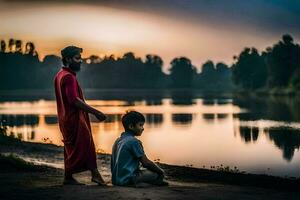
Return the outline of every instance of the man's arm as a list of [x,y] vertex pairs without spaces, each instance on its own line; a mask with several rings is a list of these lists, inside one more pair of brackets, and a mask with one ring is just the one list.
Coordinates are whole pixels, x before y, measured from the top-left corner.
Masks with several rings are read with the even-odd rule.
[[106,117],[103,113],[96,109],[95,109],[87,104],[78,97],[77,96],[75,102],[74,100],[74,105],[78,108],[88,113],[90,113],[94,115],[95,115],[95,116],[99,121],[103,121],[107,118]]
[[153,162],[147,158],[148,157],[144,154],[140,159],[141,164],[142,162],[143,167],[144,167],[151,171],[155,172],[160,175],[164,176],[164,171],[158,166]]

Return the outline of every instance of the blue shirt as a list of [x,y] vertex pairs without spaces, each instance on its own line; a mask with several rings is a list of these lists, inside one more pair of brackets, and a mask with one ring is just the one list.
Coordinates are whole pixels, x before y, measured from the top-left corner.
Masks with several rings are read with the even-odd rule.
[[112,149],[111,163],[112,183],[114,185],[127,185],[132,183],[132,181],[139,169],[140,163],[140,159],[144,154],[142,143],[136,138],[133,133],[127,132],[123,132],[119,138],[115,142]]

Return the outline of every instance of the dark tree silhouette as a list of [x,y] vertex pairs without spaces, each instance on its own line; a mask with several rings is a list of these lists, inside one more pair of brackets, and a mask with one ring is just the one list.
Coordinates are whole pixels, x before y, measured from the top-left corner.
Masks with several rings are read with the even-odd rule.
[[15,51],[15,40],[11,38],[10,40],[9,38],[9,45],[8,43],[9,52],[11,52],[11,53]]
[[87,64],[94,64],[99,63],[103,60],[98,56],[96,55],[92,55],[90,56],[85,60]]
[[15,43],[15,52],[20,53],[22,53],[22,41],[20,40],[16,40]]
[[221,62],[220,62],[216,64],[216,82],[220,88],[232,88],[232,72],[230,68],[225,64]]
[[214,63],[210,60],[209,60],[202,65],[202,73],[205,74],[211,75],[214,74],[215,68]]
[[214,82],[216,78],[216,72],[214,64],[210,59],[209,61],[208,61],[202,65],[202,73],[201,71],[203,81],[208,83],[211,79],[212,82]]
[[171,74],[170,74],[172,82],[172,86],[182,88],[191,87],[192,85],[193,78],[196,71],[195,67],[194,67],[189,59],[185,57],[179,57],[181,58],[176,58],[171,61],[171,68],[170,70]]
[[38,55],[36,49],[35,50],[35,45],[31,42],[27,42],[25,48],[25,54],[28,54],[33,56],[37,56]]
[[294,155],[295,150],[300,148],[300,134],[299,130],[285,129],[277,129],[273,128],[268,130],[270,140],[274,141],[275,145],[280,149],[283,151],[283,158],[288,161],[291,161]]
[[159,56],[155,55],[148,54],[147,53],[146,58],[145,64],[149,66],[156,67],[158,71],[162,71],[161,70],[163,63],[163,61]]
[[228,73],[229,72],[229,68],[226,64],[222,63],[217,63],[216,65],[216,69],[217,73],[224,74],[224,73]]
[[293,38],[289,35],[287,34],[282,36],[282,41],[280,41],[271,48],[267,49],[266,56],[267,65],[269,73],[269,78],[268,82],[270,87],[286,87],[289,85],[289,81],[295,70],[300,68],[300,49],[299,45],[294,43]]
[[200,74],[196,74],[194,83],[196,87],[207,90],[219,90],[217,91],[224,90],[231,90],[233,86],[232,87],[231,74],[231,69],[225,64],[220,62],[215,66],[213,62],[211,60],[207,60],[202,66],[202,70]]
[[243,88],[248,89],[256,89],[264,86],[266,82],[267,76],[267,70],[266,65],[264,61],[264,56],[259,55],[257,49],[253,48],[245,48],[236,59],[235,62],[232,67],[233,73],[233,79],[235,83],[242,86]]
[[141,87],[141,83],[143,82],[144,78],[144,65],[141,59],[142,58],[136,58],[134,54],[135,53],[129,52],[124,54],[122,58],[117,60],[118,71],[119,79],[124,85],[126,87],[133,88],[137,88]]
[[45,56],[42,63],[43,63],[43,68],[46,68],[52,71],[53,71],[54,68],[55,72],[57,72],[58,68],[59,70],[62,64],[61,58],[55,55],[49,55]]
[[128,52],[124,54],[122,59],[129,61],[131,61],[135,60],[135,56],[133,52]]
[[6,44],[4,40],[1,40],[1,43],[0,52],[5,52],[6,50]]
[[146,54],[145,67],[145,76],[147,84],[147,87],[158,87],[163,85],[163,81],[164,75],[162,71],[163,63],[163,61],[159,56],[155,55],[148,54],[147,56]]
[[202,65],[201,72],[200,74],[196,74],[194,78],[195,85],[200,88],[205,89],[209,88],[213,85],[210,83],[214,83],[215,85],[215,68],[214,63],[210,60],[208,60]]

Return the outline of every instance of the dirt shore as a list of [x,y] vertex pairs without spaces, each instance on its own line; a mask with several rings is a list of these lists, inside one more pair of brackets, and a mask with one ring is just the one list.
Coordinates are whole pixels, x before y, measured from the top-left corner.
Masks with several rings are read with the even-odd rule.
[[90,174],[86,172],[76,175],[76,178],[86,185],[80,186],[62,186],[63,172],[63,148],[49,144],[41,144],[24,142],[11,138],[0,136],[0,199],[70,199],[74,200],[89,199],[243,199],[247,200],[258,199],[300,199],[298,190],[300,181],[299,179],[291,179],[262,175],[257,175],[238,173],[234,173],[226,171],[218,171],[160,164],[165,169],[170,186],[166,187],[154,187],[147,185],[142,186],[138,188],[124,187],[115,187],[110,184],[110,174],[109,170],[110,156],[105,154],[98,154],[98,165],[105,179],[109,184],[105,187],[98,186],[90,182]]

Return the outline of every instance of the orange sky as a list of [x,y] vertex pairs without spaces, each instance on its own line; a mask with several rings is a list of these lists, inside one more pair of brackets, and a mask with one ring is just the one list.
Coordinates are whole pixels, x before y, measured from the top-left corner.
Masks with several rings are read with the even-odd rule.
[[169,67],[169,64],[172,59],[179,56],[185,56],[191,59],[193,64],[199,68],[204,62],[210,59],[216,62],[222,61],[230,65],[233,61],[232,57],[237,54],[246,46],[254,46],[262,50],[278,41],[281,34],[271,34],[262,32],[253,28],[237,26],[233,24],[211,24],[206,20],[189,21],[188,18],[163,15],[158,15],[153,13],[100,6],[101,5],[70,4],[66,5],[54,4],[26,4],[26,6],[19,3],[9,4],[0,1],[0,38],[8,40],[10,38],[20,39],[34,42],[41,57],[47,54],[54,54],[59,55],[60,49],[67,45],[74,44],[84,48],[84,57],[93,54],[99,55],[108,54],[113,54],[120,56],[126,52],[131,51],[142,58],[149,53],[158,55],[162,57],[165,63],[165,69]]

